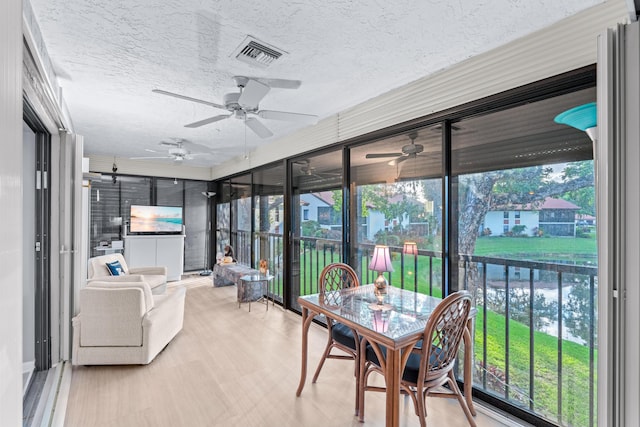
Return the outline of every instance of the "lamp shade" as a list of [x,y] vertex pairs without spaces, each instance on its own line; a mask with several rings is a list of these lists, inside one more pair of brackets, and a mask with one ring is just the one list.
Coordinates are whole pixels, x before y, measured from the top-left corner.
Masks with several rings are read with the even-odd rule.
[[597,110],[596,103],[592,102],[572,108],[557,115],[554,120],[556,123],[563,124],[573,127],[582,131],[586,131],[587,129],[595,127],[597,124]]
[[393,272],[394,270],[392,264],[391,265],[390,252],[388,246],[380,245],[376,245],[374,249],[373,255],[368,268],[371,270],[379,272]]
[[412,255],[416,255],[418,254],[417,243],[415,242],[405,242],[404,245],[403,250],[404,254]]

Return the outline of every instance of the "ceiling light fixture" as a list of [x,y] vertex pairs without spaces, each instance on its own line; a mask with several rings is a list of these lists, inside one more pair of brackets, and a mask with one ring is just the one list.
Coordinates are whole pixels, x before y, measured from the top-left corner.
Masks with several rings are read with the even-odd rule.
[[592,141],[595,142],[597,137],[597,107],[595,102],[592,102],[572,108],[557,115],[554,119],[555,122],[559,124],[564,124],[586,132]]

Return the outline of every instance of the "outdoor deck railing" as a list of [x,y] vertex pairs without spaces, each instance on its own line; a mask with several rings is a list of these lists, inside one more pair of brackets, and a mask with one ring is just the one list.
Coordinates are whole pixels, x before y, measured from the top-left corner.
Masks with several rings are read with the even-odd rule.
[[[474,385],[515,405],[543,415],[562,425],[594,426],[596,416],[595,411],[596,313],[597,267],[474,256],[461,255],[459,259],[462,286],[474,294],[478,311],[477,325],[481,324],[481,330],[476,330],[476,344],[481,343],[480,348],[475,350],[476,364],[480,374]],[[491,338],[489,315],[493,316],[488,299],[498,291],[504,292],[504,308],[502,313],[504,320],[502,366],[493,366],[488,356],[488,342]],[[525,325],[528,333],[528,372],[524,387],[516,381],[511,371],[520,368],[510,362],[510,353],[517,347],[511,341],[522,337],[512,336],[510,326]],[[535,355],[542,355],[541,344],[536,346],[536,339],[548,341],[541,333],[554,336],[557,354],[554,368],[555,374],[542,376],[535,368],[540,368]],[[547,380],[555,384],[555,410],[551,412],[536,402],[536,385],[543,386]],[[567,314],[566,287],[583,286],[586,291],[581,302],[585,312]],[[564,323],[567,315],[581,317],[586,329],[586,337],[569,339],[571,334]],[[581,346],[586,347],[586,360],[576,360],[575,354],[568,355],[565,360],[564,349],[569,346],[574,348]],[[545,291],[552,303],[543,310],[536,308],[536,296]],[[542,331],[536,329],[535,324],[542,316],[551,327]],[[514,310],[527,315],[524,319],[512,320]],[[582,376],[578,367],[586,364],[587,374]],[[511,297],[520,289],[521,300]],[[523,299],[527,307],[519,306]],[[576,409],[584,404],[584,411]],[[584,389],[589,395],[582,395]],[[556,313],[548,313],[551,308]]]
[[[477,310],[475,334],[474,387],[522,409],[544,417],[561,425],[594,426],[596,421],[595,407],[596,319],[597,267],[464,255],[460,255],[458,261],[458,282],[460,287],[469,290],[474,297]],[[442,297],[441,251],[419,250],[417,256],[404,254],[401,247],[390,246],[395,272],[386,273],[391,286]],[[318,292],[318,276],[323,267],[330,263],[341,261],[342,245],[341,241],[306,237],[295,237],[293,241],[296,260],[292,274],[299,287],[299,296]],[[275,291],[270,297],[281,303],[283,294],[283,235],[270,233],[255,233],[253,243],[256,253],[263,253],[255,258],[267,259],[271,272],[275,277]],[[582,286],[587,290],[582,306],[584,313],[578,313],[587,331],[583,339],[572,337],[565,322],[568,314],[568,288]],[[363,284],[374,281],[377,273],[367,269],[374,247],[373,243],[355,246],[355,266]],[[549,342],[554,342],[552,350],[555,358],[551,366],[541,366],[543,351],[542,346],[549,346]],[[541,293],[545,294],[548,303],[543,310],[539,307]],[[238,248],[243,257],[251,245],[242,243]],[[575,372],[575,365],[584,366],[585,372]],[[553,402],[549,401],[549,387],[553,388]],[[589,395],[576,396],[584,391]]]

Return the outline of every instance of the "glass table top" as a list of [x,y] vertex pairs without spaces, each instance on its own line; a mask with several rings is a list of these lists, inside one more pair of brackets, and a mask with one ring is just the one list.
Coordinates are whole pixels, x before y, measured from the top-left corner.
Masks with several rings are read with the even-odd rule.
[[424,330],[429,317],[442,299],[388,286],[387,293],[384,297],[383,306],[379,305],[374,291],[375,285],[366,285],[347,289],[326,294],[322,302],[319,294],[298,297],[299,299],[352,322],[392,339],[397,340]]

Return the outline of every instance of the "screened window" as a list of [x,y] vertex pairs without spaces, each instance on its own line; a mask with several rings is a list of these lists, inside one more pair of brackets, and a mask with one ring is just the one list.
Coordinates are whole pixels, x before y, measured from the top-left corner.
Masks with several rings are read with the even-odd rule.
[[[458,276],[454,287],[468,289],[474,295],[478,313],[476,318],[474,387],[555,423],[576,426],[593,426],[596,381],[592,367],[597,353],[594,331],[597,317],[594,300],[597,286],[597,262],[595,228],[587,229],[579,236],[575,231],[576,213],[595,214],[593,178],[592,143],[585,133],[554,122],[554,117],[563,111],[595,100],[595,89],[587,89],[456,122],[452,134],[453,197],[459,204],[456,214]],[[508,224],[509,212],[515,212],[518,223]],[[503,229],[502,235],[479,231]]]

